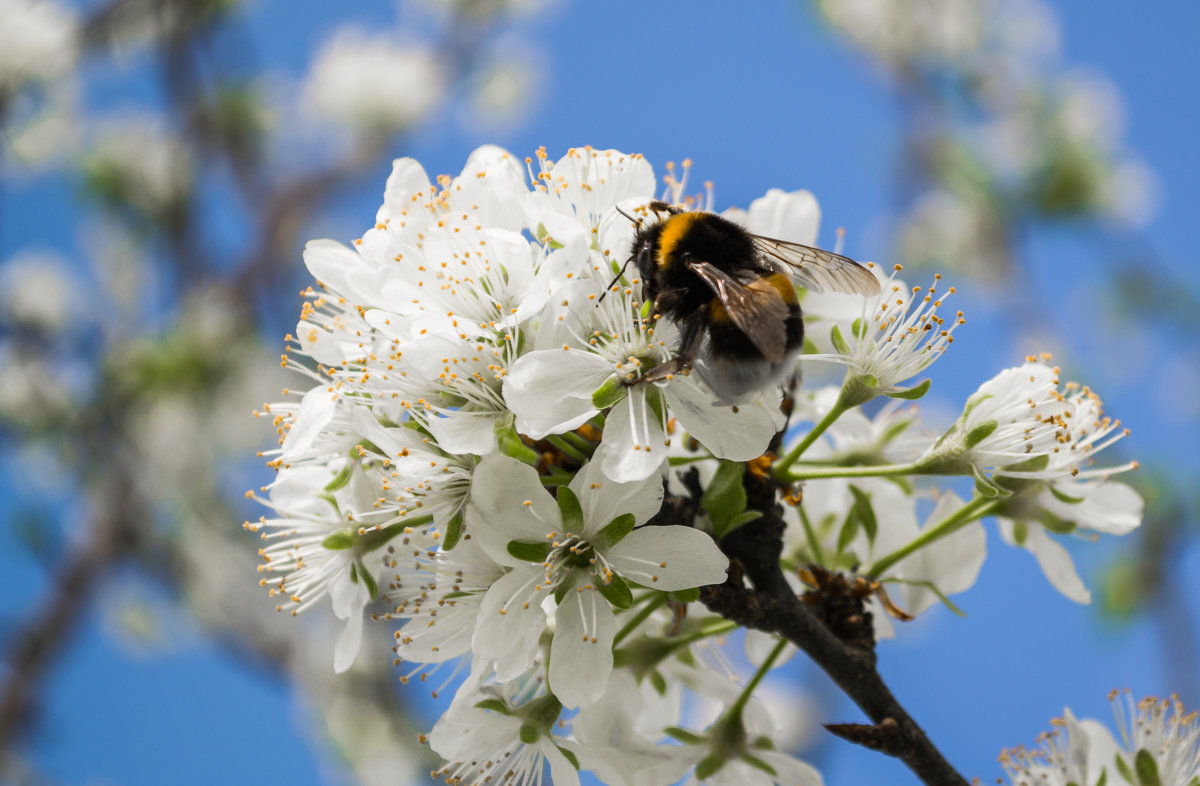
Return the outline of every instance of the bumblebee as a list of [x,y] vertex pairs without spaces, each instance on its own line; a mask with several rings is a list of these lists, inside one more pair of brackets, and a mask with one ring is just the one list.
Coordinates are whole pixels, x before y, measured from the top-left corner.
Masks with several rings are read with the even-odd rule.
[[635,264],[654,314],[675,321],[681,332],[679,346],[673,358],[648,371],[641,381],[653,382],[695,369],[702,380],[724,401],[732,402],[786,376],[793,369],[794,355],[803,342],[804,330],[796,284],[818,293],[827,290],[871,296],[880,293],[880,284],[872,272],[849,258],[817,248],[755,235],[719,215],[702,211],[687,211],[657,200],[647,206],[652,213],[666,217],[653,223],[637,220],[631,255],[625,264]]

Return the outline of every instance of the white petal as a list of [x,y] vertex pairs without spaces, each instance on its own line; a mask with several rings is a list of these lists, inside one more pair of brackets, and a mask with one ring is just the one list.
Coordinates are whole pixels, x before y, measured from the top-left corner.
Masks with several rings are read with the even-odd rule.
[[738,461],[747,461],[761,456],[772,438],[782,425],[782,415],[777,411],[773,412],[765,405],[755,402],[729,406],[714,406],[714,394],[689,377],[675,380],[665,389],[668,406],[677,417],[682,428],[718,457]]
[[369,593],[362,582],[354,583],[347,579],[332,582],[329,591],[335,616],[346,621],[346,625],[339,637],[335,649],[334,668],[337,673],[345,672],[353,663],[360,649],[363,631],[363,610],[369,601]]
[[304,395],[290,429],[282,445],[282,455],[289,456],[299,454],[308,449],[316,438],[333,417],[338,397],[336,393],[331,392],[328,385],[320,385],[309,390]]
[[598,355],[580,350],[551,349],[534,351],[519,358],[512,364],[504,380],[503,391],[506,404],[516,417],[516,430],[536,440],[549,435],[569,431],[581,425],[598,412],[592,403],[592,395],[613,373],[611,364]]
[[551,647],[549,678],[550,689],[566,708],[576,708],[590,704],[600,698],[603,693],[613,666],[612,644],[617,629],[610,604],[594,589],[576,587],[569,591],[559,605],[556,615],[556,626]]
[[427,424],[439,447],[449,453],[485,456],[495,451],[497,446],[494,428],[499,413],[493,412],[454,411],[449,413],[444,417],[430,419]]
[[489,588],[481,605],[472,642],[472,648],[477,658],[496,660],[496,679],[502,682],[512,680],[524,673],[533,663],[537,650],[539,637],[545,628],[546,618],[540,602],[548,593],[548,588],[534,589],[540,584],[544,584],[544,570],[539,566],[528,566],[515,569],[499,579]]
[[[1051,538],[1041,525],[1030,522],[1023,547],[1034,555],[1049,582],[1065,596],[1078,603],[1090,603],[1091,595],[1076,571],[1070,554],[1062,544]],[[1000,532],[1007,542],[1014,543],[1011,522],[998,518]]]
[[633,386],[628,394],[609,411],[601,445],[594,459],[600,462],[604,475],[619,483],[640,481],[657,474],[667,458],[667,448],[665,444],[665,433],[645,400],[645,393],[640,386]]
[[305,264],[314,278],[354,303],[366,306],[387,308],[388,304],[382,292],[389,277],[387,269],[377,266],[355,251],[333,240],[324,239],[308,241],[302,254]]
[[476,538],[491,558],[502,565],[521,566],[528,564],[508,554],[507,546],[510,541],[551,543],[551,533],[561,533],[561,514],[555,501],[544,488],[533,468],[510,457],[493,454],[480,463],[473,476],[466,531]]
[[708,534],[689,527],[673,525],[642,527],[633,531],[606,554],[617,573],[647,587],[669,591],[725,583],[728,560]]
[[580,500],[587,532],[593,533],[604,527],[615,518],[626,513],[633,514],[636,526],[645,523],[661,509],[664,494],[662,480],[659,475],[652,475],[644,480],[628,483],[613,482],[602,473],[601,462],[591,461],[582,468],[568,485]]
[[430,187],[430,182],[424,168],[414,159],[406,157],[393,160],[393,168],[387,180],[384,195],[384,202],[377,214],[377,222],[386,223],[394,220],[403,221],[406,211],[411,211],[413,207],[412,196],[420,192],[427,192]]
[[820,207],[814,195],[805,189],[788,193],[776,188],[768,190],[767,194],[751,202],[746,220],[746,228],[752,233],[786,241],[815,246],[821,215]]
[[549,739],[541,738],[538,744],[543,756],[549,765],[551,774],[550,783],[565,786],[579,786],[580,780],[578,772],[570,761]]
[[1045,508],[1065,521],[1073,522],[1083,528],[1114,535],[1125,535],[1140,526],[1143,515],[1144,501],[1138,492],[1127,484],[1115,481],[1096,483],[1057,483],[1056,488],[1062,493],[1073,498],[1082,498],[1081,502],[1073,504],[1061,501],[1048,491],[1040,495],[1038,500]]

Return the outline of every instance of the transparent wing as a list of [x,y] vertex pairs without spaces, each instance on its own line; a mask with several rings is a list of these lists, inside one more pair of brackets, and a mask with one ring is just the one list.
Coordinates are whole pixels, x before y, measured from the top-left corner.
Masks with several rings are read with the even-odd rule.
[[787,266],[789,273],[802,286],[811,291],[817,292],[832,291],[869,296],[877,295],[880,291],[879,281],[870,270],[851,259],[825,250],[800,244],[752,235],[753,242],[764,259],[769,263],[781,263]]
[[705,281],[716,294],[735,326],[752,341],[766,359],[773,363],[781,362],[785,354],[787,337],[785,321],[789,313],[788,304],[774,287],[764,279],[758,279],[743,283],[708,262],[700,261],[688,261],[686,266]]

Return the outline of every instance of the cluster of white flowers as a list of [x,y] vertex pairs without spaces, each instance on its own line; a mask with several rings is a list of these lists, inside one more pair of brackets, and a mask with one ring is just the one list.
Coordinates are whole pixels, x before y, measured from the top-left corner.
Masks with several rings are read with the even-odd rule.
[[1187,713],[1176,696],[1166,700],[1148,697],[1135,704],[1129,691],[1115,691],[1108,697],[1112,702],[1121,739],[1117,740],[1103,723],[1093,720],[1079,720],[1066,708],[1062,718],[1052,721],[1053,730],[1039,737],[1041,748],[1034,750],[1018,747],[1002,752],[1001,760],[1013,786],[1101,786],[1106,783],[1157,784],[1164,786],[1193,786],[1200,781],[1200,718],[1195,711]]
[[[281,446],[269,455],[278,477],[256,497],[273,512],[246,526],[264,537],[262,583],[293,614],[327,596],[346,626],[336,648],[335,669],[350,668],[360,647],[367,605],[386,597],[398,658],[424,677],[447,661],[470,673],[427,740],[450,763],[437,774],[457,783],[539,782],[547,765],[556,783],[573,783],[582,767],[613,783],[674,783],[691,771],[713,783],[820,783],[813,768],[773,748],[779,730],[751,693],[777,656],[752,658],[763,670],[742,689],[709,666],[699,650],[735,627],[699,606],[697,588],[725,582],[728,563],[715,538],[762,515],[747,508],[742,472],[773,478],[789,502],[785,564],[843,571],[865,567],[879,634],[888,634],[888,617],[918,613],[973,584],[984,557],[983,514],[1005,515],[1009,536],[1045,559],[1041,528],[1124,531],[1140,519],[1140,498],[1118,518],[1112,500],[1133,494],[1085,465],[1116,428],[1087,389],[1058,392],[1056,372],[1037,360],[1003,373],[972,396],[960,421],[938,441],[919,433],[912,405],[889,404],[869,418],[856,407],[876,396],[916,399],[929,386],[900,387],[944,353],[962,316],[938,317],[945,293],[908,288],[891,277],[876,301],[805,299],[805,310],[833,337],[833,358],[849,368],[844,386],[809,392],[796,401],[790,422],[818,424],[796,435],[780,460],[765,451],[789,423],[775,388],[732,402],[720,400],[696,374],[641,379],[675,354],[678,326],[652,312],[635,269],[622,272],[637,227],[628,219],[656,197],[694,206],[672,168],[661,187],[641,156],[579,147],[555,162],[542,151],[523,163],[499,148],[475,150],[460,175],[433,180],[411,159],[396,160],[375,224],[351,248],[329,240],[310,242],[303,259],[320,286],[308,290],[284,363],[308,379],[307,387],[264,409],[277,425]],[[812,194],[773,192],[729,216],[757,233],[812,244],[820,216]],[[945,490],[921,528],[912,486],[881,478],[905,474],[975,474],[980,493],[968,503]],[[661,514],[665,496],[694,494],[697,482],[705,489],[693,527]],[[726,708],[707,728],[685,713],[681,685]]]

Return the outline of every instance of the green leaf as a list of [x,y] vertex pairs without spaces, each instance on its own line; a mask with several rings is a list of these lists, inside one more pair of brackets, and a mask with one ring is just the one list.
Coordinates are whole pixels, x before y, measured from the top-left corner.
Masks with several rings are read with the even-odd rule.
[[969,431],[965,437],[964,441],[966,448],[972,448],[994,432],[998,427],[998,422],[994,420],[989,420],[980,424]]
[[630,513],[625,513],[615,518],[591,538],[592,542],[600,549],[610,548],[625,538],[633,529],[636,521],[634,515]]
[[450,520],[447,524],[444,536],[442,540],[442,551],[451,551],[459,542],[463,533],[463,527],[464,517],[462,511],[458,511]]
[[1137,786],[1163,786],[1154,757],[1147,749],[1139,749],[1135,755],[1134,767],[1137,777]]
[[932,383],[931,379],[927,379],[917,385],[906,389],[898,389],[887,394],[891,398],[910,400],[916,400],[922,398],[930,390]]
[[354,532],[349,529],[344,529],[330,534],[322,541],[322,545],[325,549],[332,550],[343,550],[351,548],[354,544]]
[[736,514],[729,522],[722,535],[727,535],[742,526],[763,517],[762,511],[748,509]]
[[529,543],[517,541],[509,541],[506,547],[509,554],[517,559],[532,563],[541,563],[546,561],[552,547],[550,543]]
[[618,609],[626,609],[631,607],[633,600],[632,593],[628,585],[621,576],[614,573],[611,582],[606,584],[602,581],[597,581],[596,586],[601,595],[614,607]]
[[878,531],[878,522],[870,501],[870,496],[854,485],[850,485],[850,490],[855,499],[852,511],[858,516],[870,543],[873,543]]
[[593,407],[600,410],[604,410],[614,405],[623,399],[627,393],[627,388],[616,374],[613,374],[593,392],[591,399]]
[[853,509],[847,513],[838,536],[837,547],[837,551],[839,554],[845,551],[850,544],[856,537],[860,523],[859,517],[855,514]]
[[582,509],[578,498],[568,486],[558,486],[556,498],[562,517],[562,527],[565,532],[574,533],[579,533],[583,531],[584,525]]
[[346,486],[352,476],[355,464],[351,463],[346,465],[323,489],[327,492],[334,492]]
[[745,510],[747,501],[746,494],[741,481],[746,467],[743,463],[722,459],[701,499],[701,505],[713,523],[715,534],[719,537],[725,534],[735,516]]
[[841,333],[836,323],[831,326],[830,334],[831,342],[838,353],[844,355],[851,355],[851,350]]

